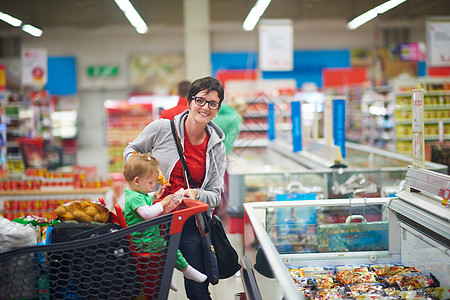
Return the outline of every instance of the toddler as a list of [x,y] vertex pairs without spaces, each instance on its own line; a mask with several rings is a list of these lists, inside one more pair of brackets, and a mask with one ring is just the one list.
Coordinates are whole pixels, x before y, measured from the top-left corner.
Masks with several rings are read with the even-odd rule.
[[[174,194],[169,195],[157,203],[153,204],[154,200],[158,200],[164,193],[165,189],[169,184],[164,184],[159,191],[151,193],[155,182],[160,175],[159,167],[159,161],[154,157],[148,154],[139,154],[135,153],[125,163],[123,173],[128,186],[125,190],[125,196],[124,215],[128,226],[150,219],[171,211],[177,207],[181,202],[183,194],[182,188]],[[132,238],[136,249],[142,252],[158,252],[162,248],[164,241],[160,235],[157,226],[152,226],[142,233],[133,233]],[[189,265],[179,249],[177,252],[177,257],[175,263],[175,268],[181,271],[185,277],[200,283],[206,280],[207,276]],[[177,292],[177,288],[172,280],[171,285],[171,289]]]

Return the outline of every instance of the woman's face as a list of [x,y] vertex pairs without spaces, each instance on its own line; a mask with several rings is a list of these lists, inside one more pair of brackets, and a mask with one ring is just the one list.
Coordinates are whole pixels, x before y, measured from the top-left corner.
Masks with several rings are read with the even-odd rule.
[[[194,99],[192,100],[189,105],[190,112],[190,116],[194,118],[195,121],[205,124],[205,125],[213,119],[217,115],[218,109],[211,109],[210,106],[218,106],[220,100],[217,91],[210,91],[208,94],[206,89],[196,94],[195,97],[198,100]],[[203,106],[196,103],[198,102],[204,102]],[[212,103],[210,103],[203,101],[205,100]]]

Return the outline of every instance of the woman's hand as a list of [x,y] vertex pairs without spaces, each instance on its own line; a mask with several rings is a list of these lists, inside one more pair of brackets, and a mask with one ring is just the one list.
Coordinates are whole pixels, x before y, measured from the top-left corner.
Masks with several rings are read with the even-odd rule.
[[156,199],[160,199],[160,197],[164,194],[165,190],[165,189],[171,184],[167,183],[163,185],[158,191],[154,192],[154,196]]
[[197,199],[197,197],[199,193],[197,189],[186,189],[185,191],[184,189],[183,195],[185,198],[196,199]]

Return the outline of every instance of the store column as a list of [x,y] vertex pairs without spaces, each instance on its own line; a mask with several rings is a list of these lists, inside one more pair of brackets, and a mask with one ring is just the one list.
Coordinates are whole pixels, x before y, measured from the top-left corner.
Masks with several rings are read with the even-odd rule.
[[211,67],[210,56],[211,52],[210,29],[210,15],[209,0],[184,0],[184,39],[185,61],[185,75],[188,80],[192,80],[209,75],[211,75]]

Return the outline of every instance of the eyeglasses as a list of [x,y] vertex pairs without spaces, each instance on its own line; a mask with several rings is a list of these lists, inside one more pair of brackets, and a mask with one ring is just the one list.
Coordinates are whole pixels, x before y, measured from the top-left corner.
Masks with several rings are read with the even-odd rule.
[[196,104],[203,107],[206,103],[208,103],[208,107],[213,110],[218,110],[220,106],[219,102],[215,101],[209,101],[201,97],[192,97]]

